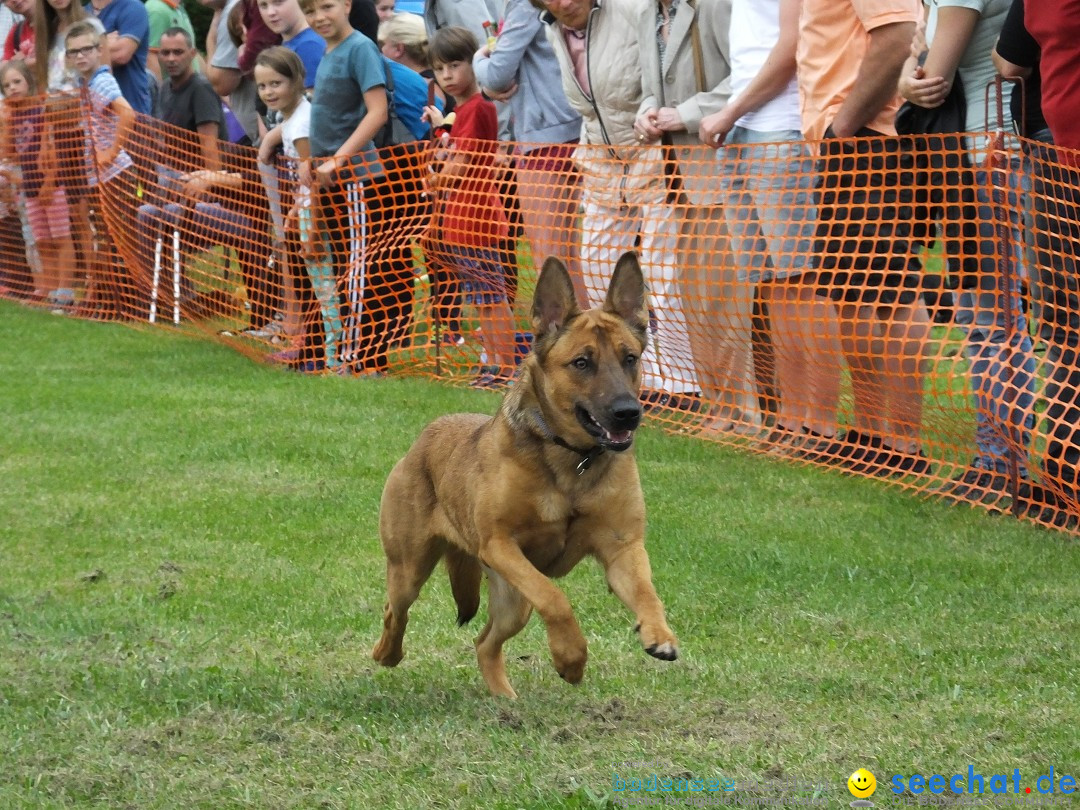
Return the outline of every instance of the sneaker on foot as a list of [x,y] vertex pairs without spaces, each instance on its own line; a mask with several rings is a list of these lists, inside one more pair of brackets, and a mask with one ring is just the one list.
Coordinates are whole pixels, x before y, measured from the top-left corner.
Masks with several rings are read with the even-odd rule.
[[444,345],[457,346],[461,346],[465,344],[465,339],[463,335],[457,332],[448,331],[444,331],[441,337],[441,341]]
[[250,327],[242,331],[240,334],[246,337],[265,340],[271,340],[284,334],[284,326],[281,321],[273,320],[259,327]]
[[268,362],[283,364],[288,364],[296,362],[300,359],[300,351],[297,349],[288,349],[270,354],[267,358]]
[[507,388],[513,381],[513,371],[494,366],[482,366],[479,375],[470,383],[470,387],[478,389],[493,390],[501,390]]

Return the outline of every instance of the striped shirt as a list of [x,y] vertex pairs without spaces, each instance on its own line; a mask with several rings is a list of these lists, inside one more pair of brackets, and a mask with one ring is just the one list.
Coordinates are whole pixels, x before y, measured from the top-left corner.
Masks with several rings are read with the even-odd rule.
[[[119,86],[108,67],[101,65],[88,81],[83,82],[87,89],[91,106],[90,127],[90,145],[94,152],[106,152],[113,148],[117,137],[115,117],[108,110],[113,101],[123,96]],[[100,180],[105,183],[115,178],[125,169],[132,165],[132,159],[122,148],[114,159],[108,166],[100,168]],[[93,169],[93,154],[89,155],[91,171],[89,181],[92,186],[97,182],[98,172]]]

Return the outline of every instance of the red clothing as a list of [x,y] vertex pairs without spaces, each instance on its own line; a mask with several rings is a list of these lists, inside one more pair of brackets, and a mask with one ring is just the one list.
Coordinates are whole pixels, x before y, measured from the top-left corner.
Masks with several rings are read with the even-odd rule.
[[[4,45],[2,61],[9,61],[19,52],[28,64],[33,64],[35,49],[35,40],[32,23],[28,20],[24,21],[13,26],[9,32]],[[15,39],[17,32],[20,36],[17,44]]]
[[498,240],[507,239],[510,231],[494,181],[493,170],[494,156],[498,146],[498,122],[494,104],[477,93],[464,103],[456,107],[452,135],[452,151],[469,154],[469,169],[466,175],[453,180],[447,190],[442,209],[442,240],[453,244],[481,248],[498,247]]
[[243,0],[243,12],[242,19],[245,30],[245,37],[243,45],[240,49],[238,63],[242,75],[247,76],[252,75],[256,59],[260,53],[270,47],[281,44],[281,37],[269,29],[264,21],[258,9],[257,0]]
[[[1025,0],[1025,26],[1041,48],[1042,108],[1056,145],[1080,150],[1080,0]],[[1080,165],[1080,157],[1073,155],[1060,155],[1059,159],[1074,165]]]

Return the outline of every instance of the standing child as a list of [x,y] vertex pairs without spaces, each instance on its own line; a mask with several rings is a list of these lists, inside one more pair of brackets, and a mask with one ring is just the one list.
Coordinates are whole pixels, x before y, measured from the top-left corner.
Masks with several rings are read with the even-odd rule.
[[312,29],[326,41],[326,50],[317,72],[311,110],[310,145],[312,158],[319,159],[313,169],[306,163],[301,170],[301,181],[320,194],[321,225],[330,244],[336,275],[344,293],[341,310],[344,329],[339,354],[342,372],[376,376],[388,370],[387,348],[390,336],[386,327],[388,284],[385,261],[373,260],[371,242],[378,235],[382,221],[380,201],[384,174],[372,141],[388,119],[385,69],[376,44],[353,29],[349,22],[350,0],[302,0],[301,6]]
[[264,22],[268,29],[281,37],[281,45],[293,52],[300,58],[304,68],[304,88],[313,87],[319,64],[326,49],[326,42],[310,28],[297,0],[258,0],[258,8]]
[[[73,24],[65,34],[66,57],[78,76],[79,85],[87,91],[90,106],[89,125],[90,161],[88,183],[97,213],[102,214],[103,206],[127,197],[134,189],[132,159],[122,147],[134,125],[135,111],[125,99],[117,82],[107,66],[102,63],[102,37],[97,27],[87,19]],[[100,309],[113,313],[120,312],[120,290],[111,289],[110,302],[106,300],[107,279],[111,277],[111,268],[101,268],[98,249],[85,258],[87,269],[87,289],[84,304],[91,312]]]
[[[438,262],[460,275],[467,293],[466,300],[477,308],[487,362],[472,386],[495,389],[505,387],[514,376],[515,356],[513,316],[506,293],[506,272],[500,257],[500,244],[507,239],[509,230],[494,182],[494,160],[498,145],[498,122],[494,104],[481,95],[471,62],[479,46],[473,34],[463,27],[451,26],[438,30],[431,39],[429,53],[438,83],[455,102],[455,118],[449,152],[440,170],[429,178],[430,187],[437,196],[434,218],[442,229],[436,250]],[[443,121],[437,107],[425,107],[425,115],[437,131]]]
[[[317,256],[312,244],[311,187],[300,182],[295,169],[287,179],[281,201],[282,218],[288,261],[286,284],[291,283],[299,306],[304,336],[302,351],[295,357],[281,356],[294,369],[302,371],[320,371],[334,362],[336,343],[333,337],[341,327],[337,311],[336,290],[332,266]],[[255,64],[254,77],[260,98],[268,109],[281,114],[284,120],[274,131],[279,136],[284,156],[297,167],[310,161],[310,141],[311,105],[304,94],[305,69],[300,57],[286,46],[275,46],[260,53]],[[267,163],[273,158],[260,149],[260,162]]]
[[0,154],[0,255],[0,295],[9,295],[19,298],[32,298],[36,288],[31,259],[33,243],[26,214],[26,202],[21,190],[22,182],[17,155],[8,140],[12,132],[12,125],[19,119],[17,99],[32,85],[31,73],[26,69],[21,70],[4,65],[0,70],[0,88],[6,99],[10,90],[10,100],[0,105],[0,139],[5,145]]
[[[310,28],[297,0],[256,0],[263,21],[268,29],[281,37],[281,45],[298,56],[303,66],[303,85],[306,90],[313,87],[319,64],[326,49],[325,41]],[[282,185],[295,187],[295,176],[290,176],[289,171],[276,165],[273,156],[281,144],[280,130],[281,114],[270,109],[263,120],[269,130],[262,140],[259,152],[263,176],[272,205],[274,204],[274,180],[268,172],[281,171],[278,181]],[[287,334],[300,334],[305,328],[299,320],[298,309],[303,305],[292,294],[298,289],[286,282],[283,292],[285,303],[285,326]],[[304,276],[299,264],[292,270],[300,279]],[[287,361],[287,356],[277,359]]]
[[37,93],[36,77],[29,66],[21,59],[15,59],[0,66],[0,83],[9,113],[5,130],[3,154],[8,161],[19,166],[26,212],[42,267],[42,293],[59,314],[65,312],[74,302],[74,291],[62,282],[61,278],[70,278],[75,259],[75,248],[71,233],[69,209],[64,189],[59,182],[59,169],[56,150],[50,148],[44,103],[42,99],[32,99]]

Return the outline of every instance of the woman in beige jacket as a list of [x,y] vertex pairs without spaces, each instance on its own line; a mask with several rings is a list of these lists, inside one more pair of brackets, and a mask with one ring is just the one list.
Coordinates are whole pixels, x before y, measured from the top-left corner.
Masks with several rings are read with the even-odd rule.
[[583,116],[581,142],[573,153],[582,181],[582,220],[581,263],[590,305],[599,306],[618,256],[637,247],[646,274],[655,321],[652,344],[643,359],[644,386],[652,391],[653,402],[671,407],[697,410],[699,391],[676,279],[676,254],[680,229],[669,204],[660,148],[643,149],[633,126],[642,100],[641,61],[637,44],[639,19],[647,12],[647,0],[532,0],[546,11],[542,18],[560,66],[563,88],[571,106]]

